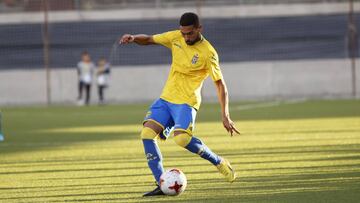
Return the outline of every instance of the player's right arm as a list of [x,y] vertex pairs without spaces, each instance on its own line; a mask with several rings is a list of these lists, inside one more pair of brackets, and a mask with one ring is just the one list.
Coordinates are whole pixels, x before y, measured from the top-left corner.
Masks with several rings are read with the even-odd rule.
[[162,45],[170,49],[171,49],[172,45],[172,40],[177,37],[181,35],[180,31],[176,30],[172,31],[169,31],[164,33],[152,35],[139,34],[135,35],[127,34],[124,35],[120,38],[119,43],[124,44],[132,43],[136,43],[140,45],[148,45],[155,44]]
[[149,35],[141,34],[133,35],[129,34],[125,34],[120,38],[119,43],[124,44],[133,43],[133,42],[140,45],[148,45],[155,44],[154,39],[153,41],[153,36]]

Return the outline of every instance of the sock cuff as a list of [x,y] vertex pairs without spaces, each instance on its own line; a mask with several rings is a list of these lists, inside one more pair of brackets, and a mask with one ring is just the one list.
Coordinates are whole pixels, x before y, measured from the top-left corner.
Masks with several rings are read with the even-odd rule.
[[142,139],[150,139],[152,140],[156,138],[157,137],[157,133],[152,129],[148,127],[143,127],[143,128],[140,135]]
[[174,135],[174,141],[180,146],[185,147],[189,145],[192,139],[192,135],[191,137],[188,133],[183,133],[179,134],[178,133],[175,137]]

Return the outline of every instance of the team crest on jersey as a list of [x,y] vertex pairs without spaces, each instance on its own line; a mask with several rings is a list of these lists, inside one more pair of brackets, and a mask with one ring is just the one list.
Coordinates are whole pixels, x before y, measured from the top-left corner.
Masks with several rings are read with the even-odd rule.
[[195,54],[192,59],[192,64],[196,64],[199,58],[198,54]]

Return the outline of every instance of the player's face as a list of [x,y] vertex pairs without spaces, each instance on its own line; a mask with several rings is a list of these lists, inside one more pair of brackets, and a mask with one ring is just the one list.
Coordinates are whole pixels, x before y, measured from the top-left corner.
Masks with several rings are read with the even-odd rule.
[[199,41],[200,37],[201,26],[197,27],[195,27],[192,25],[188,26],[180,26],[180,31],[181,31],[183,38],[184,36],[185,41],[188,45],[192,45]]

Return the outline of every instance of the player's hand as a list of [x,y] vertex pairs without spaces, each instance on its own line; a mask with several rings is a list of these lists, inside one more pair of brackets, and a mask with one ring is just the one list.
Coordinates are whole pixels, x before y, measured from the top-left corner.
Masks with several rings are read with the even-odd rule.
[[229,116],[225,117],[223,117],[223,125],[226,130],[231,134],[232,137],[234,133],[240,134],[240,133],[236,127],[235,128],[235,123],[231,120]]
[[134,41],[135,37],[133,35],[129,34],[125,34],[120,38],[119,43],[121,44],[125,44],[132,43]]

